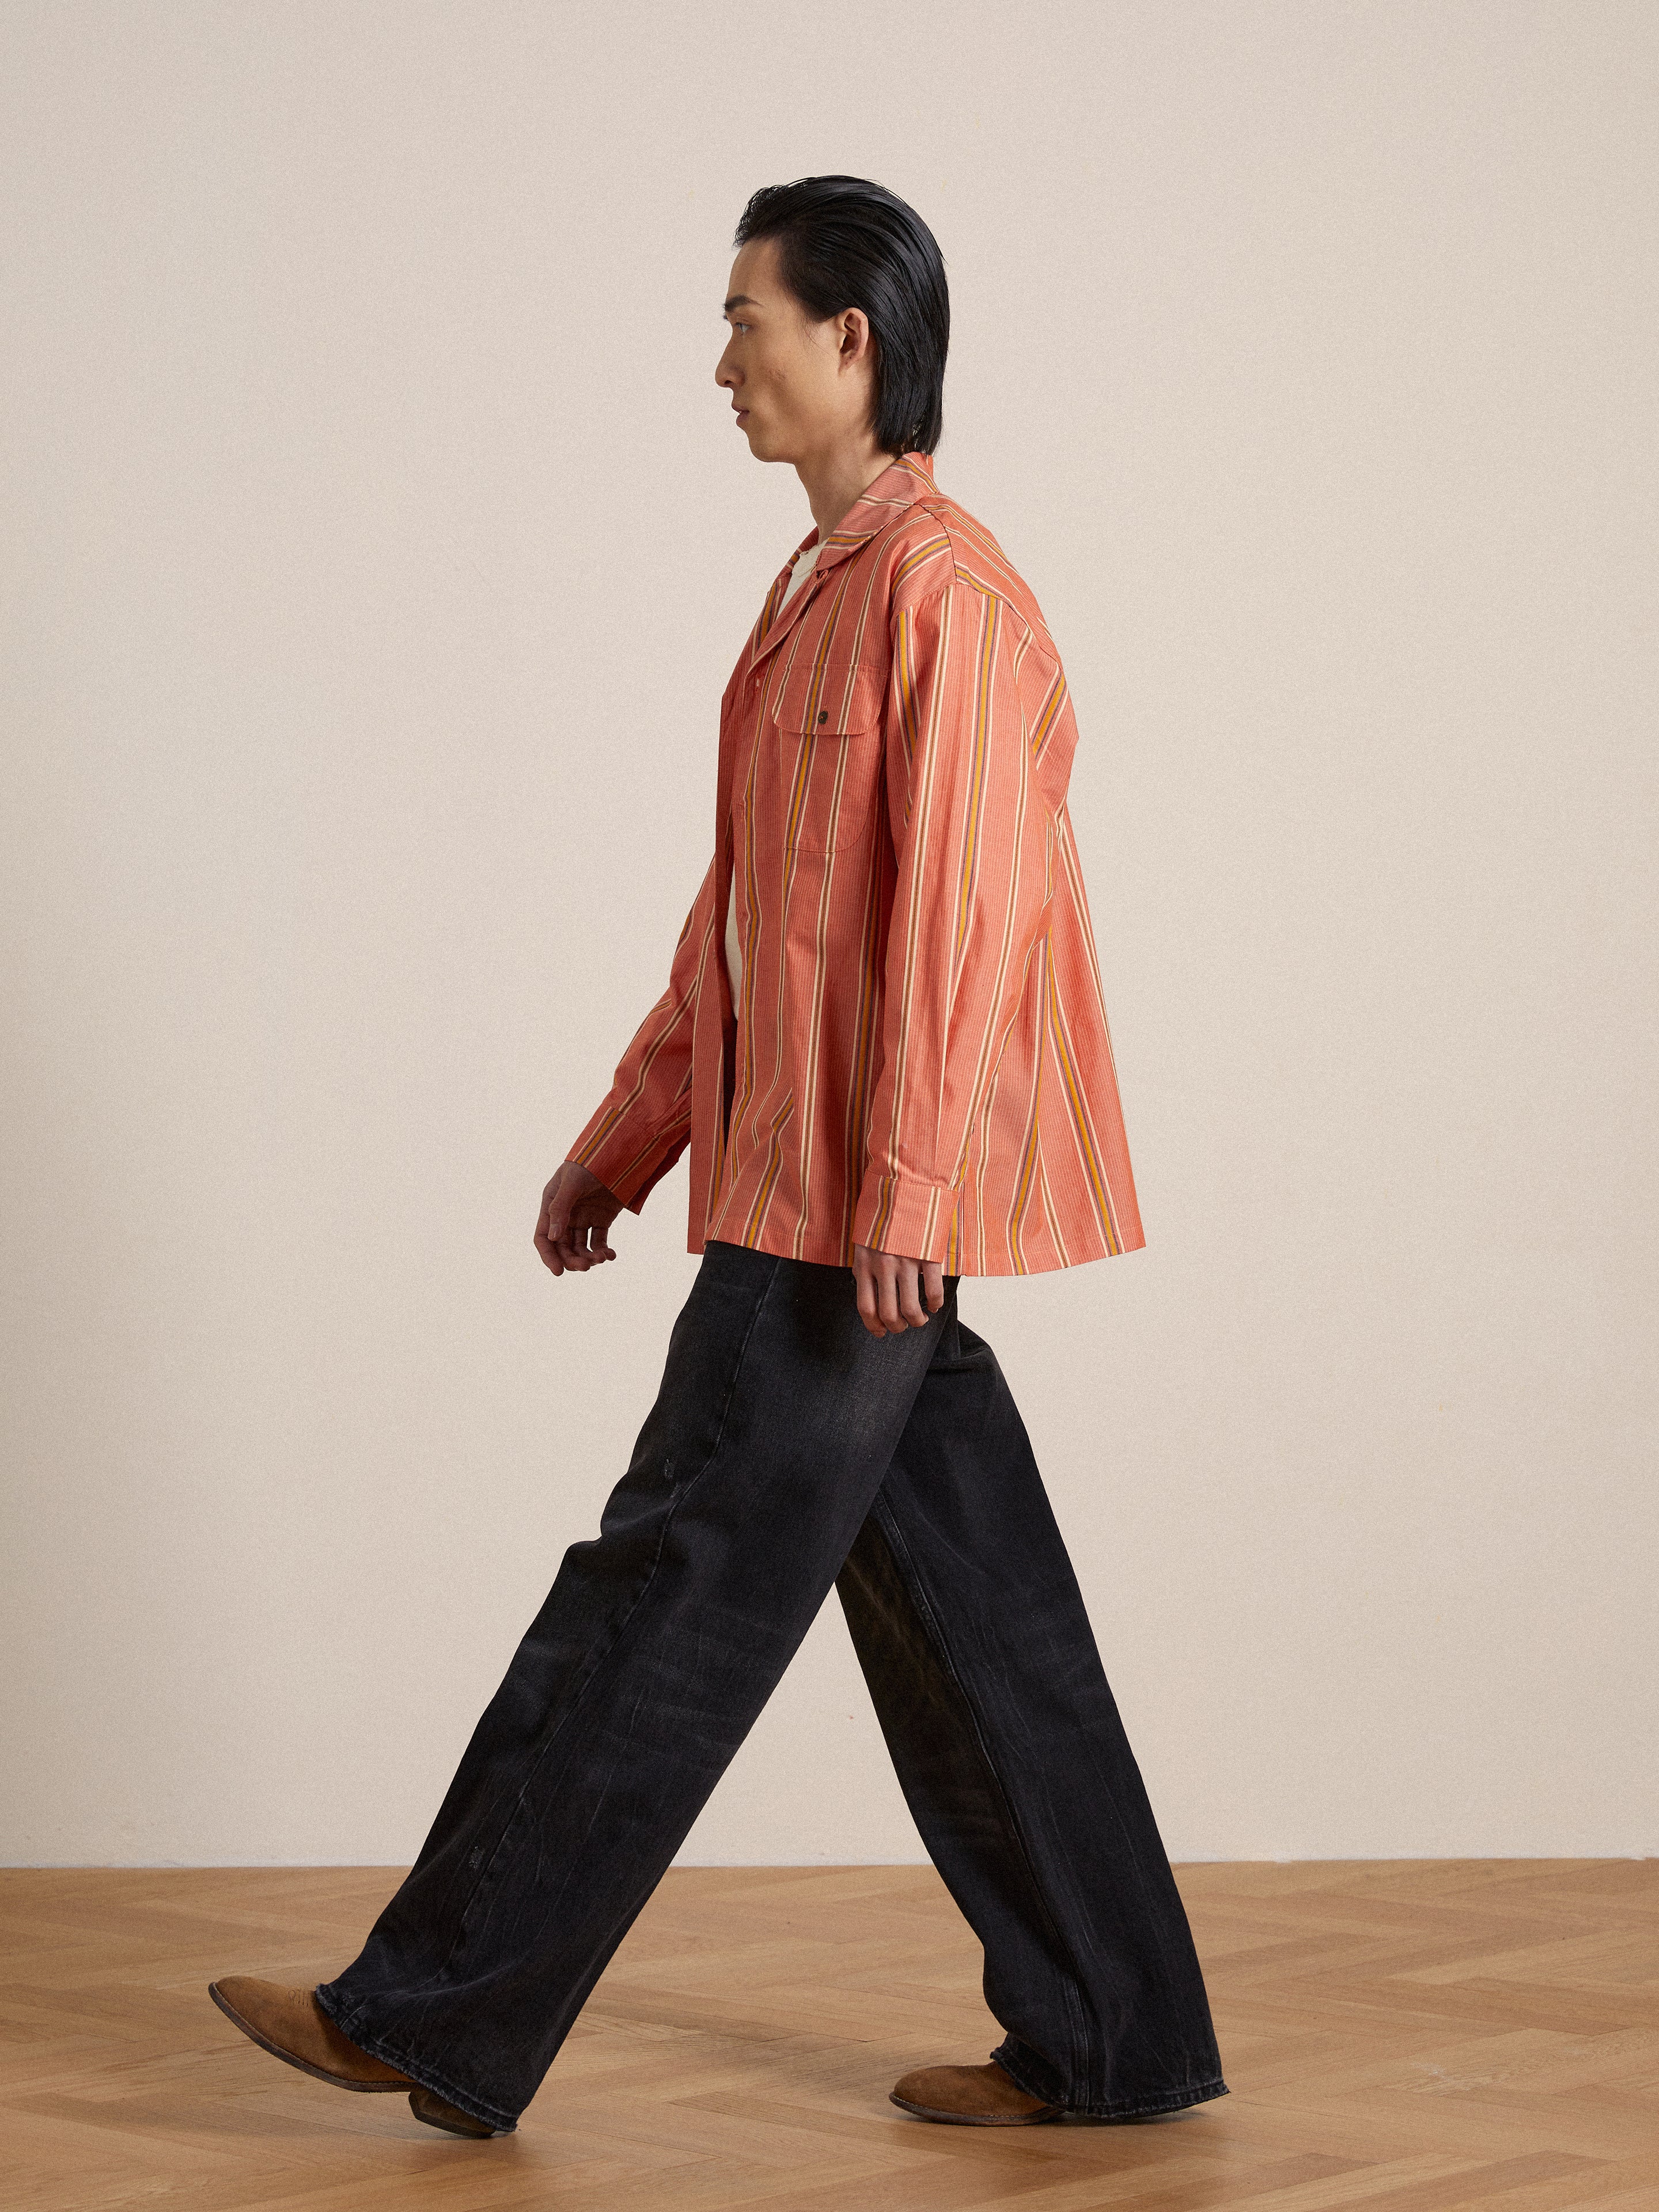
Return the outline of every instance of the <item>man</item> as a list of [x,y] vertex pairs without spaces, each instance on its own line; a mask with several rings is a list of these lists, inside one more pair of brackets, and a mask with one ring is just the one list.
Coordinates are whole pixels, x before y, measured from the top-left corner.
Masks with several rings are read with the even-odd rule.
[[757,192],[738,224],[718,376],[755,457],[795,465],[817,526],[774,582],[721,700],[714,853],[675,949],[668,981],[544,1196],[536,1246],[555,1276],[614,1260],[610,1230],[690,1147],[690,1247],[702,1264],[672,1333],[661,1389],[593,1540],[574,1545],[471,1742],[416,1863],[347,1972],[314,1991],[234,1977],[213,1985],[220,2006],[266,2050],[345,2088],[408,2090],[416,2115],[459,2135],[508,2131],[834,1585],[918,1829],[985,1949],[984,1994],[1006,2036],[988,2063],[927,2066],[899,2081],[892,2100],[927,2119],[985,2125],[1163,2112],[1227,2094],[1190,1930],[1019,1416],[993,1353],[957,1313],[960,1277],[1057,1268],[1143,1244],[1066,787],[1077,732],[1060,659],[1032,596],[988,531],[933,483],[949,321],[945,270],[931,233],[902,201],[864,179],[824,176]]

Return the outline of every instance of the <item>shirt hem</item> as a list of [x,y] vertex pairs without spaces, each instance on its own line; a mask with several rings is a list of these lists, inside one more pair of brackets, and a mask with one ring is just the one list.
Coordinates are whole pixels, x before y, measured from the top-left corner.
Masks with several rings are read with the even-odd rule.
[[[725,1242],[776,1256],[797,1258],[814,1264],[850,1267],[850,1251],[828,1233],[797,1239],[793,1230],[775,1231],[765,1229],[747,1237],[711,1227],[699,1234],[694,1230],[688,1233],[687,1251],[699,1256],[708,1242]],[[1096,1248],[1063,1256],[1054,1254],[1017,1262],[1012,1255],[984,1261],[976,1266],[963,1265],[945,1272],[963,1277],[1007,1277],[1055,1272],[1144,1249],[1146,1238],[1142,1235],[1114,1249],[1103,1243]]]

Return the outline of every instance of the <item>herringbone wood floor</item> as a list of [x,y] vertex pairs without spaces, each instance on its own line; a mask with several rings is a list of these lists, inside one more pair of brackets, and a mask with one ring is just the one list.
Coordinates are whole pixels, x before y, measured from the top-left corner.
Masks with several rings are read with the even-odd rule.
[[564,2212],[1190,2212],[1237,2206],[1253,2212],[1530,2212],[1591,2204],[1601,2212],[1659,2212],[1659,1860],[1194,1865],[1178,1870],[1212,1992],[1230,2096],[1163,2119],[989,2132],[914,2121],[885,2102],[890,2081],[911,2064],[987,2057],[996,2033],[978,1996],[979,1953],[931,1869],[698,1870],[672,1873],[607,1972],[515,2136],[479,2144],[453,2140],[415,2123],[401,2096],[349,2096],[284,2068],[242,2039],[207,2001],[205,1982],[234,1971],[313,1982],[339,1969],[396,1879],[384,1869],[0,1874],[1,2204],[42,2212],[161,2207],[366,2212],[548,2207]]

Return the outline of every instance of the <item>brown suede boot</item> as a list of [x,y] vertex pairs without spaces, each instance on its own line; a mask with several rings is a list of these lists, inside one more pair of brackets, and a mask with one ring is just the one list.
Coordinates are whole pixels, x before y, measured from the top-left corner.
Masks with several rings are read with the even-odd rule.
[[890,2100],[902,2109],[931,2121],[973,2125],[1018,2125],[1036,2124],[1060,2118],[1065,2107],[1047,2103],[1024,2092],[995,2061],[981,2065],[951,2065],[917,2069],[903,2075],[890,2094]]
[[409,2103],[415,2116],[428,2124],[469,2139],[481,2139],[513,2130],[495,2128],[449,2104],[427,2087],[417,2087],[411,2090]]
[[311,1988],[284,1985],[252,1977],[233,1975],[213,1983],[209,1992],[217,2007],[247,2036],[266,2051],[319,2080],[356,2092],[384,2092],[416,2087],[410,2078],[353,2045],[320,2008]]

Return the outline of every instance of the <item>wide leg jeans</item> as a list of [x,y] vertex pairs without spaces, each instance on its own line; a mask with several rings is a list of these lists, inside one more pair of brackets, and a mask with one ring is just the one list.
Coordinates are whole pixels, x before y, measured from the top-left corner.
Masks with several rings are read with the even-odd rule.
[[712,1242],[672,1330],[660,1389],[593,1539],[574,1543],[471,1741],[416,1862],[348,1970],[316,1995],[351,2040],[497,2128],[516,2124],[614,1950],[660,1878],[835,1585],[899,1778],[927,1848],[983,1948],[985,2000],[1006,2037],[994,2054],[1027,2090],[1081,2112],[1115,2118],[1168,2111],[1226,2094],[1200,1969],[1184,1911],[1017,1407],[989,1346],[958,1319],[956,1277],[927,1326],[877,1339],[859,1321],[850,1271]]

